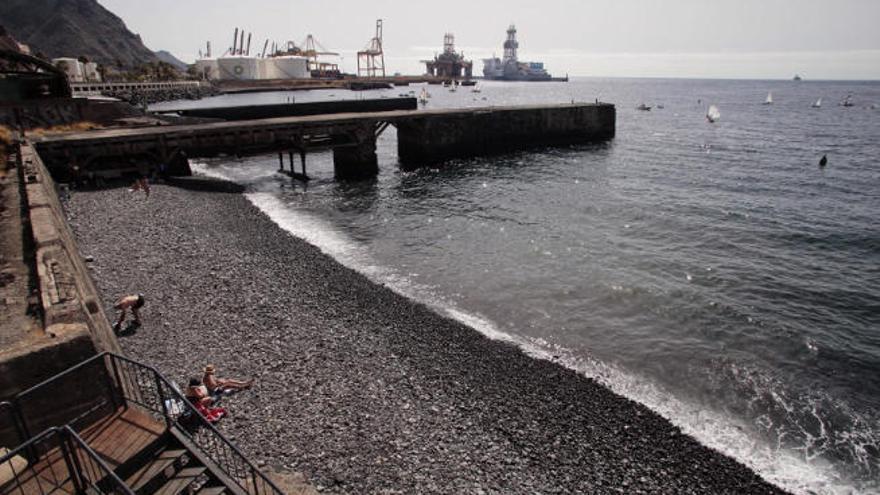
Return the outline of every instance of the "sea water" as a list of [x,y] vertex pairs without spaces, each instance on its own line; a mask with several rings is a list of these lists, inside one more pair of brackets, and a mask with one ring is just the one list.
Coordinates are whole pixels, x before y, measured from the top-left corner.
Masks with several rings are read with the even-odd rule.
[[[249,199],[283,227],[313,243],[342,262],[491,336],[517,343],[538,358],[555,359],[656,410],[702,442],[738,459],[772,482],[798,493],[877,493],[880,489],[880,112],[880,83],[862,82],[653,80],[648,79],[581,79],[566,83],[483,83],[481,93],[430,86],[429,108],[602,101],[617,104],[617,137],[610,142],[540,149],[454,161],[408,173],[398,169],[395,130],[391,127],[378,140],[380,174],[373,182],[335,183],[330,152],[308,155],[308,185],[278,174],[277,155],[194,162],[196,170],[246,184]],[[186,104],[209,106],[391,97],[421,92],[420,84],[388,90],[355,93],[341,90],[225,96]],[[705,117],[709,104],[717,106],[722,116],[713,125]],[[855,107],[837,105],[850,93]],[[774,105],[761,105],[772,90]],[[817,165],[824,154],[829,160],[825,169]],[[810,106],[821,96],[822,109]],[[651,111],[635,109],[644,102]]]

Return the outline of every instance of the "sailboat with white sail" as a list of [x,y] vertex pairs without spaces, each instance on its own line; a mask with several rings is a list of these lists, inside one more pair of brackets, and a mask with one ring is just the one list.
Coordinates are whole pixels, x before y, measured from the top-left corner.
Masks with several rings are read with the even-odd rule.
[[768,94],[763,104],[766,105],[772,105],[773,103],[772,92],[768,92]]
[[821,108],[822,104],[822,99],[821,97],[817,99],[817,101],[812,104],[812,108]]
[[427,105],[429,96],[427,91],[424,87],[422,89],[419,96],[419,102],[423,105]]
[[721,114],[718,108],[714,105],[709,105],[707,112],[706,117],[709,123],[714,123],[721,118]]

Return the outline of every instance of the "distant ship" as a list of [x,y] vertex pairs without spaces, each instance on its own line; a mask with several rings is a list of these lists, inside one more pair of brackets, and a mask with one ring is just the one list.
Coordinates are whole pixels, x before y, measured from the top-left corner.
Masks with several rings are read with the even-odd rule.
[[546,71],[542,62],[520,62],[517,56],[518,42],[516,38],[516,28],[511,24],[507,31],[507,38],[504,44],[504,51],[503,60],[496,57],[483,59],[484,65],[483,72],[485,79],[515,81],[567,81],[568,78],[554,78]]
[[792,79],[795,81],[801,81],[802,79],[802,78],[799,74],[795,74],[794,78]]

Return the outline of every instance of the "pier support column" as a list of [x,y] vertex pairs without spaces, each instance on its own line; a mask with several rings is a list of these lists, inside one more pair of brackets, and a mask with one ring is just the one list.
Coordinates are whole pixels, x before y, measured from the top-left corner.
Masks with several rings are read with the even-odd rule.
[[192,170],[186,153],[182,151],[178,151],[171,156],[167,163],[165,174],[172,176],[192,176]]
[[337,180],[360,180],[375,177],[378,173],[378,162],[376,152],[376,142],[373,127],[368,125],[356,132],[356,144],[349,146],[333,148],[334,166],[334,175]]

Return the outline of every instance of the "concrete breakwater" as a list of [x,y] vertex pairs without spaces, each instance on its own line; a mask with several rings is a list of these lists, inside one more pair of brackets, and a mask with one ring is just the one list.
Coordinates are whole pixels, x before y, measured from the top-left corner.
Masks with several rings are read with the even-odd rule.
[[231,121],[328,114],[378,112],[401,110],[414,110],[418,107],[417,99],[413,97],[361,100],[328,101],[261,105],[252,105],[229,107],[198,108],[173,111],[164,111],[159,113],[171,113],[186,117],[210,118],[221,119]]
[[377,174],[376,137],[391,125],[397,128],[400,163],[408,169],[439,163],[454,156],[470,156],[542,145],[575,144],[611,139],[615,134],[616,114],[614,104],[583,104],[545,105],[415,111],[411,110],[364,113],[347,113],[193,125],[98,131],[42,138],[38,143],[41,153],[58,177],[70,177],[74,164],[79,173],[100,174],[117,174],[135,159],[155,167],[170,163],[181,153],[189,157],[212,156],[224,153],[238,156],[271,153],[305,153],[311,150],[333,149],[335,176],[340,179],[370,178]]
[[74,96],[82,97],[93,96],[104,96],[117,98],[136,106],[161,102],[186,99],[199,99],[203,97],[219,94],[219,90],[208,82],[181,80],[177,81],[124,82],[84,83],[74,83],[70,85]]
[[257,378],[255,389],[225,399],[231,415],[219,425],[254,459],[278,467],[301,470],[326,490],[342,493],[615,493],[782,493],[737,462],[703,446],[654,413],[553,362],[532,359],[511,345],[492,340],[453,320],[447,319],[336,263],[314,247],[280,229],[241,195],[185,191],[158,185],[148,201],[113,190],[74,193],[69,204],[71,222],[83,249],[95,254],[94,273],[106,301],[116,293],[143,291],[151,302],[143,309],[144,327],[121,340],[126,353],[155,365],[166,375],[182,380],[210,362],[220,366],[225,375]]

